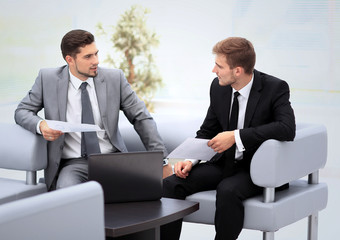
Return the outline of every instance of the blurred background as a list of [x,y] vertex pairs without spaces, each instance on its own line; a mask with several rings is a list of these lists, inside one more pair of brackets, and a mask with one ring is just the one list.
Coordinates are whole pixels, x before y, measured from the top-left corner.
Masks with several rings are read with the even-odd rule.
[[[65,33],[73,29],[86,29],[95,35],[102,67],[124,67],[124,49],[117,48],[112,40],[117,31],[117,26],[129,20],[122,18],[137,4],[138,8],[146,10],[142,15],[144,31],[154,34],[156,43],[146,50],[148,59],[152,58],[152,75],[157,83],[153,88],[145,91],[154,113],[170,113],[188,115],[205,115],[209,102],[209,89],[211,81],[215,76],[211,71],[214,65],[214,58],[212,48],[216,42],[231,36],[245,37],[253,43],[257,54],[256,69],[286,80],[291,87],[291,100],[298,122],[323,123],[328,129],[328,163],[322,171],[320,180],[329,182],[329,203],[327,209],[320,213],[320,239],[328,239],[340,234],[334,225],[336,221],[337,203],[340,199],[338,187],[340,180],[339,143],[340,99],[340,0],[290,0],[282,1],[260,0],[146,0],[142,1],[134,0],[57,0],[1,0],[2,10],[0,16],[0,109],[1,113],[0,122],[14,122],[13,113],[18,103],[32,86],[40,68],[61,66],[65,64],[60,51],[60,42]],[[183,233],[182,239],[212,239],[214,230],[209,226],[201,226],[197,233],[197,226],[186,224]],[[292,229],[278,231],[278,239],[301,239],[298,234],[305,234],[305,226]],[[134,58],[136,66],[146,60],[145,55]],[[257,235],[244,235],[239,239],[262,239]],[[136,90],[141,80],[137,79],[135,83]],[[124,70],[128,78],[128,68]]]

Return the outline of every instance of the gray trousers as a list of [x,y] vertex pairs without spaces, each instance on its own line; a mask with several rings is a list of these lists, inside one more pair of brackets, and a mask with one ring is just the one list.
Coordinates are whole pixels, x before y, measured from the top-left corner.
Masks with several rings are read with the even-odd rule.
[[75,159],[63,159],[62,162],[57,179],[56,185],[56,189],[64,188],[67,187],[79,184],[88,181],[88,163],[87,159],[83,158],[77,158]]

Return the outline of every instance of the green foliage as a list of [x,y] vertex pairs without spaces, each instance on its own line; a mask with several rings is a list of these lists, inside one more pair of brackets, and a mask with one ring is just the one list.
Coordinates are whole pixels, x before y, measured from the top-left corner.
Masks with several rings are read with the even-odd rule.
[[146,23],[149,10],[137,5],[133,5],[131,8],[123,13],[115,26],[109,26],[109,30],[105,30],[102,24],[98,22],[97,26],[98,34],[108,37],[113,48],[113,54],[109,54],[105,60],[105,62],[115,67],[123,70],[128,81],[136,92],[140,99],[144,101],[149,111],[153,111],[152,99],[157,89],[162,86],[162,79],[159,73],[152,54],[152,48],[157,47],[159,43],[159,39],[155,32],[148,29]]

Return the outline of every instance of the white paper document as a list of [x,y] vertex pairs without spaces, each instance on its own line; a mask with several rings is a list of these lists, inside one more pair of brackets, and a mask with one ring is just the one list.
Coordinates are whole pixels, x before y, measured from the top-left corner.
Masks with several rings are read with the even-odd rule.
[[188,159],[195,159],[199,160],[208,161],[216,154],[218,153],[208,146],[207,144],[209,140],[205,139],[191,138],[187,138],[186,140],[170,153],[167,157],[167,158]]
[[52,129],[61,131],[65,133],[70,132],[85,132],[102,131],[106,131],[102,129],[97,125],[87,124],[76,124],[67,122],[50,120],[46,120],[47,123],[50,128]]

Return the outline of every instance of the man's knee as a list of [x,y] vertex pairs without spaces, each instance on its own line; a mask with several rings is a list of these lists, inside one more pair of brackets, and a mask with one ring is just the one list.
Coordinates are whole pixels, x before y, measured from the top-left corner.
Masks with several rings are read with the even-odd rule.
[[56,189],[65,188],[67,187],[76,185],[87,181],[87,172],[83,169],[76,165],[69,165],[64,167],[63,167],[60,171],[57,177],[56,185]]
[[186,193],[184,189],[177,176],[173,175],[163,179],[163,197],[179,199],[185,199],[186,197]]
[[63,188],[65,188],[71,186],[76,185],[74,182],[70,181],[58,180],[56,186],[56,190]]
[[84,182],[79,180],[79,179],[72,176],[59,176],[56,184],[56,189],[59,189],[68,187],[76,185],[81,183]]
[[221,184],[217,186],[216,191],[216,203],[222,203],[220,204],[228,203],[237,202],[241,201],[239,194],[239,192],[236,187],[229,185]]

